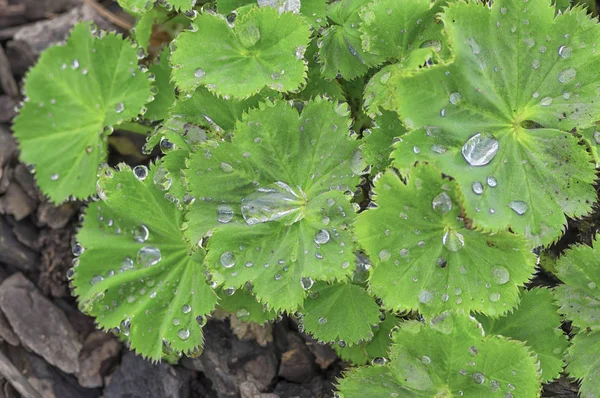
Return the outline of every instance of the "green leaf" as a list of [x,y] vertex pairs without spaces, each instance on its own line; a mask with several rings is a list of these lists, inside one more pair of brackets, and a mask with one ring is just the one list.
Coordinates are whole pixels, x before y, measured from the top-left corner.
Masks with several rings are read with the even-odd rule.
[[596,164],[596,168],[600,166],[600,156],[598,152],[598,146],[600,143],[600,132],[597,124],[593,126],[585,129],[580,132],[586,143],[591,153]]
[[166,48],[159,54],[159,61],[149,67],[149,71],[155,76],[153,87],[154,100],[148,104],[147,111],[144,116],[145,119],[154,121],[163,119],[167,116],[169,109],[175,102],[175,89],[173,85],[170,81],[170,77],[171,69],[168,62],[169,52],[168,48]]
[[363,167],[357,156],[358,142],[348,138],[349,119],[347,107],[318,98],[306,104],[301,116],[291,105],[282,101],[262,103],[258,109],[252,109],[237,123],[233,142],[208,143],[190,157],[187,174],[190,193],[197,198],[187,217],[190,241],[204,243],[208,238],[208,253],[206,262],[212,271],[214,280],[228,288],[239,288],[252,281],[254,293],[258,300],[277,310],[296,310],[306,295],[301,278],[329,281],[341,280],[352,274],[354,261],[353,240],[348,227],[355,219],[354,209],[343,192],[358,184],[358,176],[351,171]]
[[217,0],[216,3],[218,12],[222,14],[226,15],[238,8],[244,6],[251,4],[257,4],[257,1],[253,0]]
[[306,85],[299,94],[294,96],[307,101],[318,96],[324,96],[331,99],[335,99],[341,101],[345,101],[344,92],[340,83],[336,80],[327,80],[321,76],[321,67],[317,62],[315,57],[318,51],[316,41],[312,41],[305,53],[305,57],[308,61],[308,72]]
[[338,342],[343,345],[354,345],[360,341],[373,338],[372,326],[379,324],[379,308],[374,299],[361,287],[355,284],[349,283],[328,285],[323,283],[314,287],[305,302],[301,311],[304,331],[311,334],[320,341],[331,342]]
[[144,166],[137,166],[133,171],[127,166],[122,165],[119,172],[106,171],[100,182],[103,201],[91,203],[86,210],[84,223],[77,236],[80,243],[85,249],[77,261],[73,282],[81,310],[95,317],[100,326],[105,329],[120,328],[120,334],[128,337],[134,350],[144,356],[156,360],[172,352],[195,352],[202,344],[202,326],[206,317],[216,306],[217,296],[207,284],[202,263],[204,256],[202,251],[195,251],[185,243],[182,230],[183,212],[173,203],[165,199],[164,191],[154,183],[158,166],[153,165],[149,172]]
[[[599,90],[600,78],[595,71],[594,43],[600,40],[600,26],[578,7],[554,17],[555,9],[545,0],[530,0],[526,5],[520,0],[498,0],[490,9],[475,2],[457,2],[450,5],[441,16],[449,42],[453,43],[454,57],[450,63],[436,65],[396,81],[395,100],[399,112],[408,126],[416,130],[405,138],[395,154],[397,167],[404,170],[416,160],[430,161],[457,180],[464,196],[466,216],[472,219],[475,227],[496,232],[509,228],[530,238],[533,246],[548,245],[559,237],[566,223],[565,214],[572,218],[587,215],[596,199],[594,166],[589,155],[569,131],[574,128],[584,128],[595,122],[600,111]],[[489,176],[495,179],[494,185],[485,184]]]
[[197,1],[198,0],[165,0],[165,1],[168,5],[173,7],[176,11],[183,12],[188,11],[193,9]]
[[207,89],[203,87],[199,87],[188,97],[180,98],[176,103],[171,111],[171,115],[180,118],[185,122],[209,128],[217,131],[221,130],[232,131],[237,120],[241,119],[242,114],[247,111],[252,107],[256,107],[261,99],[261,95],[256,95],[245,100],[238,100],[232,99],[226,100],[213,94]]
[[376,179],[374,188],[376,208],[361,213],[355,225],[355,236],[374,263],[369,283],[372,292],[383,300],[385,307],[395,310],[418,310],[427,317],[450,309],[467,313],[471,311],[497,316],[507,312],[518,303],[519,294],[518,288],[532,277],[536,257],[529,251],[525,238],[506,232],[489,234],[469,229],[463,218],[456,184],[445,178],[431,166],[419,165],[411,170],[407,186],[391,169]]
[[563,367],[562,357],[568,345],[567,337],[560,328],[561,320],[558,314],[557,309],[552,300],[552,292],[548,289],[535,289],[524,291],[518,308],[502,318],[494,319],[482,316],[477,316],[487,334],[501,335],[513,339],[522,341],[536,353],[541,365],[543,383],[559,377]]
[[370,368],[359,368],[346,373],[338,388],[343,398],[362,397],[368,387],[370,397],[408,396],[437,397],[531,397],[538,396],[541,388],[535,360],[522,343],[495,336],[484,336],[479,324],[465,315],[454,315],[446,313],[434,319],[427,325],[414,321],[404,322],[394,336],[388,363]]
[[322,65],[321,74],[328,79],[334,79],[339,74],[344,78],[350,80],[364,75],[370,67],[374,66],[381,62],[384,58],[378,57],[363,50],[359,28],[361,21],[359,15],[359,9],[371,0],[339,0],[329,5],[327,12],[328,17],[334,23],[324,32],[320,42],[319,59]]
[[583,245],[574,245],[559,258],[556,265],[557,272],[556,276],[566,284],[555,287],[555,297],[560,307],[559,311],[567,317],[576,327],[596,331],[600,331],[600,312],[598,308],[600,304],[600,262],[598,244],[599,237],[597,235],[593,242],[594,248]]
[[263,324],[267,322],[272,321],[277,317],[278,313],[272,310],[268,310],[253,297],[253,295],[244,289],[240,289],[230,294],[232,292],[221,292],[218,307],[228,313],[235,314],[238,319],[245,322],[253,322],[259,324]]
[[340,347],[339,345],[334,346],[337,353],[343,360],[348,361],[356,365],[363,365],[378,357],[386,357],[391,343],[391,332],[397,326],[398,322],[397,318],[392,314],[387,314],[387,316],[378,326],[375,330],[373,338],[367,341],[351,346]]
[[290,13],[278,14],[277,10],[269,7],[253,9],[241,16],[232,29],[224,17],[218,14],[203,13],[196,19],[197,31],[187,31],[180,34],[175,42],[177,47],[170,58],[173,69],[172,78],[178,88],[184,91],[190,91],[201,85],[205,86],[216,95],[240,98],[248,98],[267,86],[275,91],[284,92],[296,90],[305,80],[307,65],[303,58],[304,50],[309,43],[310,29],[300,16]]
[[186,161],[189,155],[189,150],[186,148],[182,149],[174,149],[167,151],[165,155],[161,159],[161,163],[157,168],[154,175],[154,181],[158,188],[166,192],[180,202],[187,202],[186,194],[184,172]]
[[150,41],[152,34],[154,24],[160,20],[162,22],[163,19],[165,19],[167,14],[160,9],[156,8],[153,8],[148,11],[144,13],[137,18],[135,26],[132,30],[132,34],[140,47],[146,51],[149,49]]
[[396,114],[385,110],[381,115],[377,116],[374,121],[374,127],[363,132],[363,155],[366,163],[372,166],[372,174],[380,173],[390,165],[390,155],[392,151],[392,145],[396,137],[403,135],[406,131],[400,120]]
[[443,47],[446,53],[448,48],[442,35],[443,25],[436,21],[437,14],[441,12],[446,0],[437,0],[433,2],[429,0],[376,0],[363,7],[359,13],[362,23],[360,27],[361,36],[364,50],[389,60],[403,62],[412,51],[417,49],[431,47],[437,52],[441,52]]
[[567,366],[566,370],[573,377],[580,380],[580,386],[579,393],[581,397],[590,398],[596,397],[600,395],[600,383],[597,381],[600,380],[600,357],[598,354],[600,351],[600,332],[596,331],[591,333],[578,333],[572,340],[572,344],[568,351],[566,358]]
[[66,45],[48,48],[41,56],[36,66],[27,73],[24,88],[29,98],[14,123],[14,133],[20,144],[22,162],[36,164],[36,179],[41,190],[56,203],[63,201],[72,195],[77,198],[86,198],[95,192],[98,165],[107,159],[107,135],[111,130],[103,131],[105,127],[114,126],[137,116],[150,95],[150,84],[146,74],[139,70],[137,64],[136,47],[119,35],[110,33],[101,38],[92,36],[89,23],[75,25]]

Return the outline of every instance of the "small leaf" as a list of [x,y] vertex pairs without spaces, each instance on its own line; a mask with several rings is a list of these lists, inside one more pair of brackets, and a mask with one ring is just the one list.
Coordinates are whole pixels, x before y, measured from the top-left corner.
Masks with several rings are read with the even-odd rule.
[[189,184],[189,191],[196,199],[187,218],[189,225],[188,236],[192,242],[208,243],[207,265],[211,268],[214,280],[228,288],[239,288],[252,281],[254,295],[275,310],[295,310],[302,302],[306,294],[301,281],[303,277],[326,281],[343,280],[352,273],[355,259],[349,225],[354,220],[355,212],[344,192],[358,184],[358,176],[351,171],[363,167],[357,159],[358,142],[348,139],[349,120],[347,107],[317,98],[305,106],[301,116],[291,105],[282,101],[262,103],[258,109],[252,109],[237,123],[233,142],[209,142],[191,155],[186,174]]
[[311,334],[320,341],[331,342],[344,342],[341,344],[354,345],[361,340],[371,339],[373,335],[372,326],[379,324],[379,307],[371,296],[360,286],[350,283],[328,285],[323,283],[311,289],[311,293],[305,301],[302,311],[302,322],[305,331]]
[[[431,162],[458,181],[465,201],[465,212],[476,228],[497,231],[509,228],[528,237],[534,246],[547,245],[559,238],[566,223],[565,214],[573,219],[588,214],[596,200],[594,166],[589,155],[569,131],[574,128],[585,128],[595,122],[600,111],[599,91],[600,77],[591,71],[595,62],[593,44],[600,39],[600,26],[579,7],[555,16],[555,10],[547,0],[531,0],[526,4],[516,0],[497,0],[490,9],[475,2],[456,2],[447,7],[441,17],[449,40],[453,45],[454,57],[450,63],[436,65],[397,81],[395,100],[400,114],[408,126],[416,130],[405,138],[395,154],[395,166],[405,171],[415,160]],[[486,184],[487,178],[494,178],[495,185]],[[413,151],[413,146],[422,149],[417,155]],[[482,190],[472,188],[481,184]]]
[[489,318],[481,315],[477,316],[487,334],[500,335],[526,343],[536,354],[541,364],[543,383],[559,377],[563,367],[562,357],[568,345],[567,337],[560,328],[560,319],[556,307],[552,301],[551,291],[547,289],[524,290],[519,306],[506,316],[496,319]]
[[150,84],[146,74],[140,71],[137,64],[136,48],[128,41],[115,34],[110,33],[101,38],[92,36],[89,23],[83,23],[75,26],[65,46],[51,47],[42,54],[36,66],[28,72],[25,82],[25,89],[30,99],[21,110],[14,124],[15,137],[19,140],[22,162],[36,164],[36,179],[40,188],[52,201],[59,203],[71,196],[78,198],[86,198],[95,192],[98,165],[106,160],[107,152],[106,138],[112,130],[102,131],[106,127],[114,126],[137,116],[150,95]]
[[195,251],[184,242],[182,228],[183,212],[174,204],[164,198],[164,192],[153,183],[159,166],[151,166],[150,171],[139,165],[133,170],[123,165],[120,172],[107,171],[100,181],[104,201],[91,203],[86,210],[84,224],[78,234],[79,242],[85,250],[78,259],[73,280],[80,307],[85,312],[93,316],[103,329],[116,329],[131,341],[131,347],[143,356],[156,360],[172,352],[194,353],[203,344],[202,325],[215,306],[218,297],[206,283],[202,261],[204,256],[202,251]]
[[310,29],[300,16],[289,13],[278,14],[272,7],[254,9],[241,16],[232,29],[222,15],[203,13],[195,20],[199,30],[194,32],[188,31],[181,33],[175,41],[177,48],[172,52],[171,63],[174,67],[172,78],[178,88],[184,91],[190,91],[201,85],[206,86],[210,91],[222,96],[229,96],[237,98],[248,98],[265,87],[281,92],[287,92],[295,90],[304,82],[306,74],[306,64],[303,58],[297,56],[299,49],[308,45],[310,33]]
[[386,318],[380,323],[374,332],[374,336],[370,340],[351,346],[346,346],[342,347],[338,344],[333,346],[337,353],[343,360],[348,361],[356,365],[363,365],[378,357],[386,357],[392,341],[390,336],[393,329],[397,326],[398,322],[397,318],[392,314],[388,314]]
[[117,0],[118,4],[125,10],[129,11],[135,14],[142,14],[146,12],[152,8],[153,2],[149,0]]
[[322,65],[321,74],[328,79],[335,79],[339,72],[343,78],[350,80],[364,75],[369,68],[380,63],[383,59],[363,50],[359,28],[360,24],[359,9],[371,0],[340,0],[330,4],[326,13],[333,23],[323,34],[322,42],[319,51],[319,59]]
[[579,328],[596,331],[600,331],[600,312],[598,308],[600,304],[600,265],[598,235],[593,242],[593,247],[582,245],[574,245],[561,256],[557,262],[556,267],[557,271],[556,276],[565,283],[555,288],[555,297],[560,307],[559,311],[572,321],[573,325]]
[[449,397],[459,396],[472,397],[533,397],[539,394],[541,387],[534,359],[522,343],[495,336],[484,336],[479,324],[465,315],[445,313],[431,320],[427,325],[414,321],[404,322],[394,335],[389,362],[383,365],[355,369],[345,374],[338,387],[343,398],[363,397],[367,385],[370,397],[406,396]]
[[381,172],[389,166],[391,161],[390,156],[392,149],[392,145],[396,137],[403,135],[406,131],[396,113],[385,111],[374,119],[374,127],[367,131],[363,131],[363,155],[366,163],[372,166],[372,175]]
[[376,0],[361,9],[359,14],[362,22],[360,29],[363,47],[367,51],[390,60],[402,61],[414,50],[430,47],[439,53],[444,48],[447,53],[445,40],[442,35],[443,25],[436,21],[437,14],[442,11],[442,7],[447,1],[439,0],[434,1],[428,0]]
[[427,316],[450,310],[465,312],[475,311],[495,316],[505,313],[518,303],[518,287],[523,285],[532,275],[534,268],[534,257],[530,252],[524,238],[507,232],[489,234],[469,229],[461,216],[460,202],[453,182],[445,179],[432,166],[420,165],[411,170],[407,185],[391,170],[376,179],[374,190],[376,207],[360,214],[355,225],[355,235],[374,263],[369,285],[373,293],[382,299],[386,307],[395,310],[418,310]]
[[580,380],[580,386],[579,393],[581,397],[596,397],[600,395],[600,360],[599,351],[600,353],[600,331],[596,331],[591,333],[578,333],[572,340],[572,344],[567,353],[566,358],[567,366],[566,371],[573,377]]
[[307,101],[318,96],[323,96],[332,99],[336,99],[343,102],[345,99],[343,90],[340,84],[337,80],[327,80],[321,76],[321,67],[317,62],[315,57],[318,51],[316,41],[312,41],[304,55],[308,62],[308,76],[306,85],[296,97]]

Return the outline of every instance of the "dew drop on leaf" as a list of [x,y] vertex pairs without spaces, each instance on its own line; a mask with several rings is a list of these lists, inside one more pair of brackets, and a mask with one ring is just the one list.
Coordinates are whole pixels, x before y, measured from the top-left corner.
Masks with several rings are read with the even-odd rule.
[[114,108],[116,113],[120,113],[124,111],[125,108],[123,103],[121,102],[122,103],[117,103]]
[[498,284],[503,284],[507,283],[510,279],[510,274],[508,270],[504,267],[500,266],[497,266],[492,268],[491,272],[493,281]]
[[563,58],[567,58],[571,56],[572,52],[572,50],[570,47],[563,45],[559,47],[558,51],[558,55]]
[[183,340],[187,340],[188,339],[190,335],[190,331],[187,329],[180,329],[178,332],[178,337]]
[[314,281],[309,277],[302,277],[301,280],[301,285],[304,290],[308,290],[311,289],[314,283]]
[[466,44],[470,47],[474,55],[476,55],[480,54],[481,50],[481,48],[477,41],[472,37],[468,37],[466,40]]
[[85,250],[83,246],[81,244],[77,243],[75,243],[72,247],[72,252],[75,257],[79,257]]
[[134,268],[134,264],[133,260],[129,257],[126,257],[121,263],[120,272],[124,272]]
[[140,248],[138,252],[137,259],[138,263],[145,267],[153,266],[158,263],[161,259],[161,253],[159,249],[154,247],[149,246],[145,246]]
[[447,214],[452,208],[452,201],[450,197],[446,192],[442,192],[435,197],[432,202],[432,206],[435,211],[440,214]]
[[449,102],[454,105],[459,105],[462,100],[462,95],[458,92],[454,92],[450,94],[449,98]]
[[52,173],[50,177],[51,180],[53,181],[57,181],[59,178],[59,174],[57,173]]
[[489,297],[490,301],[493,302],[498,302],[500,298],[500,294],[498,293],[491,293]]
[[220,167],[223,172],[227,173],[231,173],[233,170],[233,168],[231,164],[223,162],[221,162]]
[[444,234],[442,238],[442,242],[449,251],[456,252],[464,247],[464,239],[463,235],[453,230],[447,230]]
[[145,180],[148,174],[148,170],[146,166],[140,165],[139,166],[135,166],[133,169],[133,172],[137,179],[141,181]]
[[104,277],[100,275],[95,275],[97,276],[92,277],[90,281],[90,285],[92,285],[92,286],[104,280]]
[[483,193],[484,189],[483,184],[480,182],[477,181],[472,183],[472,190],[475,194],[480,195]]
[[319,325],[325,325],[329,322],[328,321],[326,318],[322,317],[321,316],[318,320]]
[[139,226],[134,228],[132,232],[134,240],[140,243],[143,243],[147,241],[149,237],[149,231],[147,227],[143,224]]
[[188,304],[186,304],[182,306],[182,312],[185,314],[187,314],[191,312],[191,306]]
[[464,158],[469,165],[477,167],[484,166],[488,164],[492,161],[499,149],[499,144],[495,137],[490,134],[481,133],[477,133],[468,140],[463,146],[461,151]]
[[328,243],[330,240],[330,235],[328,231],[326,230],[321,230],[317,231],[314,238],[314,242],[319,245]]
[[226,224],[230,222],[233,219],[234,215],[234,211],[232,207],[228,205],[219,205],[217,209],[217,220],[219,223]]
[[591,281],[593,282],[589,282],[588,284],[588,288],[592,290],[596,289],[597,286],[595,282]]
[[[303,219],[305,215],[304,205],[303,207],[304,197],[303,192],[297,193],[288,185],[282,182],[278,182],[268,187],[261,187],[255,192],[242,199],[241,209],[243,218],[248,225],[253,225],[281,219],[285,220],[286,225],[290,225]],[[329,206],[329,199],[327,203]]]
[[473,381],[477,384],[483,384],[485,381],[485,375],[479,372],[475,372],[472,376]]
[[418,299],[420,303],[426,304],[432,301],[434,297],[434,295],[430,292],[425,290],[421,290],[418,295]]
[[563,70],[557,74],[557,78],[559,82],[565,84],[570,82],[573,81],[576,76],[577,72],[575,68],[569,68],[564,70]]
[[371,363],[376,366],[382,366],[386,364],[387,363],[387,359],[382,357],[377,357],[373,359]]
[[381,261],[387,261],[391,258],[391,254],[389,250],[384,249],[380,251],[378,256]]
[[431,360],[429,356],[424,355],[423,357],[422,355],[421,362],[426,365],[431,363]]
[[528,205],[525,202],[521,201],[512,201],[507,205],[518,215],[524,215],[528,209]]
[[206,74],[206,72],[201,68],[197,68],[194,72],[194,77],[198,79],[199,79],[205,76]]
[[553,98],[551,97],[545,97],[540,101],[540,105],[545,106],[550,106],[553,102]]
[[493,188],[497,186],[497,182],[496,178],[492,176],[488,176],[486,181],[488,186]]
[[235,258],[233,253],[229,251],[223,253],[220,258],[220,261],[223,267],[228,268],[232,268],[235,264]]

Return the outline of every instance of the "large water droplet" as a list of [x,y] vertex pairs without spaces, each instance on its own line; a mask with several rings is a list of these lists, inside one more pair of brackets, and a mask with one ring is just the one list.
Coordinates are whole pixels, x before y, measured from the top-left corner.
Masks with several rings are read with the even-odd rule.
[[233,219],[234,215],[234,211],[232,207],[228,205],[219,205],[217,209],[218,214],[217,216],[217,220],[219,223],[226,224],[230,222]]
[[576,76],[577,72],[575,68],[570,68],[563,70],[557,74],[557,78],[559,82],[565,84],[571,82]]
[[540,101],[540,105],[545,106],[550,106],[553,102],[553,98],[551,97],[545,97]]
[[432,301],[434,297],[434,295],[430,292],[425,290],[421,290],[418,295],[418,299],[420,303],[426,304]]
[[567,58],[571,56],[572,52],[572,50],[570,47],[563,45],[559,47],[558,51],[558,55],[563,58]]
[[178,337],[183,340],[187,340],[190,336],[190,331],[187,329],[180,329],[178,332]]
[[477,181],[472,183],[472,190],[475,194],[480,195],[483,193],[484,189],[483,184],[480,182]]
[[186,304],[182,306],[182,312],[185,314],[187,314],[191,312],[191,306],[188,304]]
[[317,231],[314,238],[314,242],[318,244],[325,244],[329,242],[330,240],[330,235],[328,231],[326,230],[320,230],[318,231]]
[[300,189],[298,194],[289,186],[282,182],[276,182],[275,184],[262,188],[244,198],[241,206],[242,214],[247,224],[252,225],[278,220],[284,221],[285,225],[290,225],[304,218],[305,214],[305,204],[306,200],[304,194]]
[[432,202],[432,206],[435,211],[440,214],[445,214],[449,212],[452,208],[452,201],[450,197],[446,192],[442,192],[435,197]]
[[223,253],[220,258],[220,261],[224,268],[232,268],[235,264],[235,258],[233,253],[228,251]]
[[461,151],[464,158],[469,165],[478,167],[488,165],[495,156],[499,148],[499,143],[492,134],[477,133],[468,140],[463,146]]
[[517,215],[521,215],[525,214],[528,209],[528,205],[525,202],[521,201],[511,201],[508,205]]
[[458,92],[454,92],[450,94],[449,99],[450,103],[454,105],[459,105],[462,100],[462,95]]
[[194,74],[195,78],[199,79],[205,76],[206,74],[206,72],[201,68],[197,68],[194,72]]
[[141,181],[145,180],[148,174],[148,170],[146,166],[140,165],[133,167],[133,172],[137,179]]
[[472,378],[476,384],[483,384],[485,380],[485,376],[481,373],[479,372],[475,372],[477,373],[473,373]]
[[311,289],[314,284],[314,281],[309,277],[302,277],[301,280],[301,285],[304,290],[308,290]]
[[442,242],[449,251],[456,252],[464,247],[464,239],[463,235],[453,230],[447,230],[444,234],[442,238]]
[[391,258],[391,254],[388,250],[384,249],[379,252],[378,256],[381,261],[387,261]]
[[497,182],[496,178],[492,176],[488,176],[486,181],[488,186],[493,188],[497,186]]
[[508,282],[510,278],[510,274],[509,272],[505,267],[501,266],[497,266],[492,268],[491,272],[493,281],[498,284],[504,284]]
[[137,259],[138,263],[139,263],[143,266],[148,267],[157,264],[161,259],[161,253],[159,249],[154,247],[149,246],[145,246],[140,248],[138,252]]
[[133,229],[132,233],[133,235],[134,240],[140,243],[143,243],[147,241],[149,237],[149,231],[147,227],[143,224],[141,224],[141,225]]

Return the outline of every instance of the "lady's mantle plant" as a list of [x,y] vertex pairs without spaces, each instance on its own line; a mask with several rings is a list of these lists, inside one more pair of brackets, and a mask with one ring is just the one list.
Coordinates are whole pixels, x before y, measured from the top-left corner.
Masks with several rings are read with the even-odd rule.
[[[99,326],[125,337],[137,352],[153,360],[198,354],[203,344],[202,327],[217,307],[245,320],[264,324],[283,313],[297,315],[300,328],[322,341],[333,343],[340,356],[358,365],[339,382],[339,396],[465,396],[534,397],[564,370],[581,381],[582,396],[600,396],[600,380],[594,361],[600,353],[596,249],[576,245],[559,259],[554,273],[564,283],[555,289],[523,287],[535,274],[534,248],[548,246],[560,238],[568,219],[590,214],[595,203],[596,122],[600,114],[600,77],[595,68],[600,27],[582,8],[556,8],[547,0],[448,1],[412,0],[223,0],[201,7],[191,0],[171,0],[161,5],[143,0],[120,0],[122,7],[138,16],[133,40],[78,24],[65,44],[48,49],[25,79],[27,99],[13,127],[25,162],[34,164],[38,185],[54,202],[98,196],[88,203],[74,252],[78,256],[69,275],[82,310],[96,317]],[[163,155],[149,165],[107,167],[107,140],[114,129],[129,129],[132,122],[155,127],[144,149],[148,154],[158,145]],[[168,47],[157,53],[148,47],[152,25],[174,17],[191,21],[189,29],[179,32]],[[572,322],[574,337],[569,346],[557,310]]]

